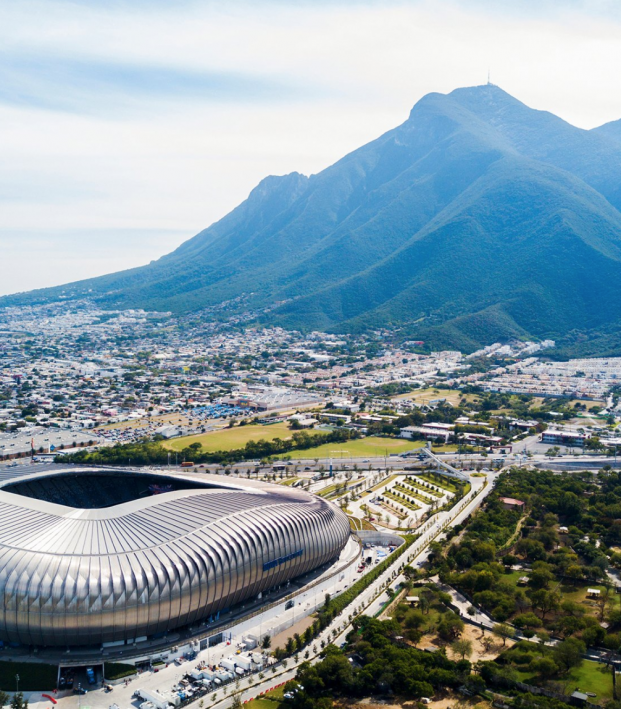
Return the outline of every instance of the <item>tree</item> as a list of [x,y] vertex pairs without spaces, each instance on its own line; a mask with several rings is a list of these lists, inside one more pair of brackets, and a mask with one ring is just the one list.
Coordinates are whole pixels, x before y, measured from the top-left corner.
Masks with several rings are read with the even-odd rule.
[[411,629],[418,629],[425,623],[425,618],[420,610],[416,609],[412,609],[407,612],[404,619],[404,624],[406,628]]
[[537,632],[537,635],[541,650],[541,654],[543,655],[545,651],[545,645],[550,641],[550,636],[548,632],[541,630]]
[[464,627],[464,621],[457,615],[453,612],[447,612],[442,617],[438,625],[437,631],[439,636],[443,639],[450,642],[456,640],[462,634]]
[[530,586],[535,589],[540,589],[547,588],[550,582],[554,580],[554,575],[547,564],[543,562],[535,562],[541,566],[536,567],[533,563],[533,568],[530,574],[529,583]]
[[22,692],[18,692],[13,695],[10,704],[11,709],[28,709],[28,701],[24,699]]
[[583,578],[583,572],[582,567],[576,564],[572,564],[567,568],[565,572],[565,576],[569,578],[574,586],[577,582]]
[[407,565],[403,568],[402,572],[404,576],[407,580],[411,580],[416,577],[417,573],[417,572],[411,565]]
[[231,709],[242,709],[243,705],[242,701],[239,694],[234,695],[234,696],[230,706]]
[[423,634],[421,630],[414,628],[410,628],[405,631],[405,637],[416,647],[422,638]]
[[538,589],[530,594],[531,601],[533,608],[540,610],[542,620],[544,620],[547,613],[558,608],[560,603],[560,598],[557,593],[543,589]]
[[523,628],[536,628],[541,626],[541,622],[539,618],[533,613],[530,612],[528,613],[521,614],[516,617],[513,622],[516,627]]
[[10,699],[9,694],[1,690],[0,691],[0,708],[3,707],[8,704]]
[[599,607],[599,621],[602,622],[603,621],[606,608],[610,600],[611,592],[611,587],[607,584],[604,589],[597,599],[597,603]]
[[494,626],[493,631],[494,635],[499,638],[503,640],[503,648],[506,644],[506,639],[513,637],[513,630],[511,626],[505,623],[499,623]]
[[451,645],[452,652],[460,656],[462,660],[468,657],[472,654],[473,650],[472,642],[468,640],[464,639],[459,639],[454,641]]
[[585,643],[576,638],[570,637],[557,644],[554,648],[553,653],[554,661],[562,672],[568,672],[571,668],[579,666],[583,660],[582,656],[586,649]]
[[493,645],[494,644],[492,639],[488,636],[483,636],[481,640],[481,642],[486,652],[490,652],[491,649]]
[[558,667],[551,657],[540,657],[532,660],[529,666],[529,670],[538,674],[542,679],[548,679],[558,673]]
[[261,643],[262,649],[266,650],[270,648],[271,646],[271,638],[270,636],[266,634],[263,638]]

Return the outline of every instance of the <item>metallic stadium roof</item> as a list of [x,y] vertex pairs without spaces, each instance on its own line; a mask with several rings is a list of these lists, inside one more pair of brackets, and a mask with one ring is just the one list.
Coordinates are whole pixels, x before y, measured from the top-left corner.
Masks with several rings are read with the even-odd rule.
[[348,519],[339,509],[319,498],[289,487],[203,474],[174,475],[174,481],[206,484],[212,487],[175,490],[96,509],[60,504],[7,491],[17,480],[33,487],[62,486],[64,498],[75,488],[88,488],[96,498],[98,486],[107,474],[115,483],[134,482],[139,475],[158,476],[164,487],[172,476],[151,471],[63,467],[33,475],[23,467],[0,474],[0,639],[32,645],[92,645],[153,635],[195,622],[338,557],[350,534]]

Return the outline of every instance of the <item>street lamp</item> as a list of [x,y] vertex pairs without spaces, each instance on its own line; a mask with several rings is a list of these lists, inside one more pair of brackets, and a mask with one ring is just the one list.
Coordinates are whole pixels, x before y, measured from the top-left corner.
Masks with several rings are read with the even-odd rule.
[[20,679],[19,674],[17,674],[15,675],[16,685],[16,693],[20,692],[19,691],[19,681]]

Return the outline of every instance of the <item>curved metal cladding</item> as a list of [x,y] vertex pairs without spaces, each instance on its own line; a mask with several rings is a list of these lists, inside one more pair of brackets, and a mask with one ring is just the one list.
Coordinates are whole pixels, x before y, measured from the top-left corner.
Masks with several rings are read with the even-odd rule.
[[[40,646],[93,645],[157,634],[192,623],[337,558],[351,532],[347,516],[330,503],[298,490],[254,482],[229,481],[209,474],[189,477],[219,487],[171,492],[102,509],[79,509],[25,497],[0,490],[0,640]],[[48,472],[30,478],[50,477]]]

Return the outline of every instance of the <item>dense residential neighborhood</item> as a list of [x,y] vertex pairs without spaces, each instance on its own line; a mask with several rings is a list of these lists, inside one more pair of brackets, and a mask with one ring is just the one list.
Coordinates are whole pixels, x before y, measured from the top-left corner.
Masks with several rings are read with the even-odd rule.
[[580,448],[603,441],[616,445],[617,383],[621,373],[621,359],[556,361],[544,358],[552,342],[492,346],[466,356],[456,351],[425,352],[421,342],[386,345],[387,333],[355,337],[316,332],[305,334],[278,329],[251,329],[231,320],[220,324],[141,311],[103,311],[86,302],[76,306],[49,305],[7,309],[0,316],[0,455],[5,458],[31,454],[48,455],[84,448],[205,434],[244,423],[268,425],[292,417],[290,427],[318,432],[340,427],[361,436],[375,435],[504,452],[529,434],[539,434],[541,443]]

